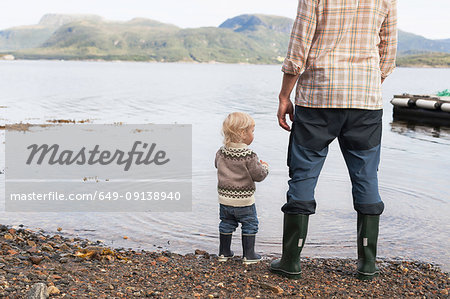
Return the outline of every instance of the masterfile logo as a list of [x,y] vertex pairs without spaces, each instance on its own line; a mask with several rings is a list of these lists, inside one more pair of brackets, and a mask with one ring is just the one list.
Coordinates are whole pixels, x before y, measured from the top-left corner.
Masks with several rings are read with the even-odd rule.
[[5,144],[6,148],[6,185],[5,208],[6,212],[19,211],[97,211],[101,212],[190,211],[192,198],[192,125],[108,125],[78,124],[76,125],[41,125],[29,126],[24,130],[18,130],[16,126],[6,126]]
[[[29,166],[33,162],[39,165],[46,162],[50,165],[69,165],[73,164],[82,165],[86,164],[93,165],[97,163],[103,165],[107,165],[115,162],[119,165],[124,165],[124,170],[128,171],[133,163],[138,165],[143,164],[148,165],[152,163],[156,165],[163,165],[170,161],[166,156],[166,151],[160,149],[154,154],[156,143],[149,144],[141,141],[135,141],[131,150],[127,152],[120,150],[116,150],[112,152],[108,150],[100,151],[100,145],[96,144],[92,150],[88,150],[83,146],[79,151],[67,150],[61,150],[59,145],[55,144],[51,145],[45,144],[39,145],[34,143],[26,148],[30,150],[30,154],[26,162]],[[142,145],[142,151],[137,150]]]

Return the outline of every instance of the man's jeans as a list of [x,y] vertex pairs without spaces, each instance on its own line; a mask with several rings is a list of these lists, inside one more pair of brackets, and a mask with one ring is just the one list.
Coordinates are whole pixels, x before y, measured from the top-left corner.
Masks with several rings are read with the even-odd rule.
[[289,189],[287,193],[287,202],[282,208],[283,212],[289,214],[314,214],[316,206],[314,191],[321,170],[328,152],[328,146],[337,136],[340,148],[345,160],[351,180],[354,209],[360,213],[368,215],[380,215],[385,208],[378,191],[378,182],[377,173],[380,160],[380,149],[382,122],[382,110],[310,108],[296,106],[294,120],[290,136],[287,163],[289,167]]
[[232,234],[237,228],[239,223],[241,223],[242,235],[255,235],[258,231],[258,221],[255,203],[250,206],[240,207],[236,207],[220,204],[220,217],[221,221],[219,225],[219,230],[221,234]]

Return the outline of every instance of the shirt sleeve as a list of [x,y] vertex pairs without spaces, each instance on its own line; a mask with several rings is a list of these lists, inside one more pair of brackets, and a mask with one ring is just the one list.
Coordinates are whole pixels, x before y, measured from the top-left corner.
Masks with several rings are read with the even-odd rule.
[[295,75],[300,74],[305,70],[307,60],[309,52],[315,32],[317,23],[317,14],[316,12],[318,0],[299,0],[297,15],[292,28],[287,54],[287,55],[282,66],[282,72]]
[[397,0],[392,0],[390,9],[387,16],[384,21],[381,28],[379,36],[380,36],[379,52],[380,56],[380,64],[381,76],[383,79],[393,72],[395,68],[398,38],[397,35]]
[[214,166],[215,164],[215,168],[217,168],[218,167],[217,162],[218,162],[219,154],[220,150],[216,152],[215,161]]
[[260,182],[264,180],[267,176],[269,172],[269,171],[268,167],[260,162],[258,157],[255,153],[254,155],[249,161],[247,165],[248,169],[249,172],[254,182]]

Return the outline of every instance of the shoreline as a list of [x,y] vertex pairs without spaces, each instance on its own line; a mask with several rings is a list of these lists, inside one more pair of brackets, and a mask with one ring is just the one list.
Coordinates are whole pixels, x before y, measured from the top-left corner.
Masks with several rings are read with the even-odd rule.
[[381,270],[380,276],[369,282],[362,282],[356,279],[356,261],[352,259],[326,258],[302,258],[302,278],[298,280],[290,280],[270,273],[268,269],[271,259],[265,258],[258,264],[244,266],[240,257],[236,257],[225,263],[218,262],[217,256],[198,249],[194,252],[183,255],[166,251],[158,252],[108,247],[98,241],[90,241],[86,239],[64,237],[61,233],[49,234],[20,227],[14,228],[8,225],[0,225],[0,296],[8,298],[24,298],[32,288],[40,288],[55,298],[71,297],[82,298],[140,298],[144,297],[163,298],[265,298],[277,296],[318,297],[363,297],[370,293],[372,297],[425,297],[447,298],[450,287],[448,274],[441,271],[439,267],[427,263],[412,261],[379,260],[377,263]]
[[[202,62],[196,61],[166,61],[144,60],[112,60],[97,58],[99,59],[75,59],[47,58],[25,58],[3,59],[0,55],[0,62],[5,61],[11,62],[14,61],[57,61],[64,62],[68,61],[81,62],[98,62],[127,63],[138,63],[179,64],[189,64],[212,65],[239,65],[262,66],[271,66],[282,65],[277,63],[259,63],[237,62],[231,62],[209,61]],[[397,68],[409,68],[432,69],[450,69],[450,66],[446,65],[429,65],[421,63],[415,64],[404,63],[406,64],[397,65]]]

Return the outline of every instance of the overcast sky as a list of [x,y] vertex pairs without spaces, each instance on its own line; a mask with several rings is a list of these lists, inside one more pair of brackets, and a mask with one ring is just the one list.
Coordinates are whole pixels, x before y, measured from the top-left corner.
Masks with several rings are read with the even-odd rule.
[[[143,17],[174,24],[181,27],[217,26],[228,18],[247,13],[260,13],[284,16],[294,18],[298,0],[160,0],[0,0],[0,29],[21,25],[37,24],[42,16],[47,13],[85,13],[96,14],[112,20],[128,20],[135,17]],[[450,38],[450,0],[398,0],[399,18],[399,28],[404,30],[430,38]]]

